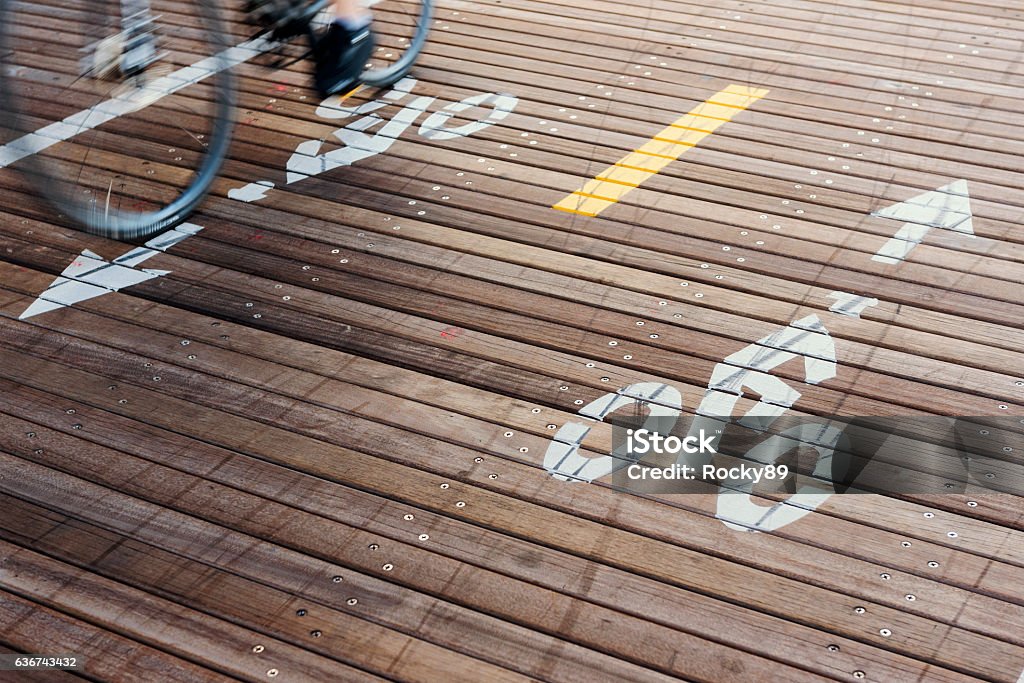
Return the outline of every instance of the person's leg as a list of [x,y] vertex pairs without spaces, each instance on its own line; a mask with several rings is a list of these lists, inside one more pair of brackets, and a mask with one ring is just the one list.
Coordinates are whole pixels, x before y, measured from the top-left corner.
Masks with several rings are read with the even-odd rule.
[[362,0],[333,0],[332,9],[335,19],[321,39],[316,56],[315,85],[322,96],[350,91],[359,84],[359,78],[373,49],[373,39],[369,27],[373,16]]
[[334,0],[332,7],[332,12],[336,20],[350,30],[357,30],[365,27],[370,24],[372,17],[371,13],[365,3],[361,0]]

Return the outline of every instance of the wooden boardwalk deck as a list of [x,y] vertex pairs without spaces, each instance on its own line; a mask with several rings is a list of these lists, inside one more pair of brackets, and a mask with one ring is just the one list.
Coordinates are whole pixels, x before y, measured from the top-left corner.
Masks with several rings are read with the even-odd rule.
[[[53,279],[82,257],[112,260],[134,247],[64,228],[5,168],[0,178],[0,653],[80,653],[86,668],[58,675],[0,672],[1,680],[206,681],[916,681],[1024,681],[1024,503],[1010,494],[832,495],[811,510],[753,533],[722,522],[718,494],[636,495],[618,490],[608,477],[570,483],[548,472],[586,423],[583,454],[601,459],[612,439],[592,404],[642,383],[673,386],[692,415],[735,353],[816,320],[835,355],[834,372],[810,378],[802,358],[763,368],[797,393],[792,415],[1024,415],[1024,93],[1024,10],[1000,0],[771,0],[747,1],[440,0],[431,40],[411,80],[389,93],[358,93],[359,111],[317,106],[305,63],[280,71],[242,65],[240,128],[224,175],[180,242],[144,262],[161,275],[65,306],[45,303]],[[145,156],[147,142],[113,122],[109,133],[126,152]],[[748,388],[735,411],[780,404],[777,394]]]

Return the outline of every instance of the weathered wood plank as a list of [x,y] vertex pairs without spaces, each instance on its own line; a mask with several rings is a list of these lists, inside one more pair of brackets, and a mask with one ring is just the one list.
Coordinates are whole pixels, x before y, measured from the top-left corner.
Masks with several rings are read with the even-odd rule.
[[[468,508],[472,507],[474,516],[482,514],[490,518],[489,524],[499,523],[505,528],[511,529],[522,524],[518,520],[525,520],[528,515],[524,512],[515,515],[513,519],[504,519],[500,522],[496,521],[502,517],[495,518],[493,512],[488,512],[492,507],[497,510],[503,510],[508,508],[512,501],[507,499],[500,503],[488,505],[482,499],[478,502],[472,501],[462,513],[463,515],[467,514]],[[544,542],[550,544],[552,543],[552,538],[557,538],[561,544],[567,541],[574,543],[578,541],[585,542],[583,536],[585,527],[578,527],[579,522],[572,523],[568,520],[555,524],[553,528],[558,528],[563,531],[552,537],[546,534],[547,538]],[[404,446],[398,446],[398,448],[412,447],[419,455],[417,459],[421,467],[425,464],[423,457],[429,453],[431,448],[427,443],[407,433],[403,437]],[[785,583],[777,583],[781,579],[775,578],[771,578],[762,575],[759,579],[752,579],[744,580],[737,577],[726,582],[729,585],[743,585],[748,584],[752,581],[762,583],[766,581],[777,585],[771,592],[774,595],[779,595],[780,597],[789,593],[783,587]],[[382,446],[387,453],[393,451],[389,444],[393,439],[382,433],[372,439],[372,443],[368,443],[359,447],[364,448],[375,448],[379,453]],[[787,606],[786,613],[790,613],[793,608],[793,602],[807,598],[809,593],[814,594],[817,590],[808,586],[804,586],[798,594],[790,594],[785,599]],[[807,621],[810,615],[818,610],[825,598],[823,593],[819,599],[814,601],[814,604],[805,604],[799,609],[804,613],[799,619],[803,621]],[[635,526],[646,515],[638,508],[635,512],[631,512],[628,523],[620,520],[619,523],[634,528],[640,528]],[[721,594],[722,587],[718,585],[722,576],[721,572],[716,571],[715,580],[708,583],[702,586],[700,589],[706,591],[710,589]],[[160,385],[161,390],[170,386],[174,379],[169,376],[165,379],[164,375],[169,375],[174,371],[170,368],[162,367],[158,370],[162,373]],[[666,568],[659,570],[659,573],[669,570],[670,574],[661,574],[667,579],[672,574],[674,574],[682,568],[677,565],[686,555],[680,555],[678,550],[672,553],[675,557],[675,561],[672,564],[676,565],[677,569],[670,569]],[[496,485],[503,488],[509,486],[511,480],[515,478],[515,472],[508,472],[502,474]],[[589,494],[582,497],[578,492],[574,497],[574,501],[577,515],[582,512],[581,506],[585,498],[590,498]],[[300,450],[305,452],[308,460],[312,445],[308,443],[298,448],[282,446],[281,450]],[[640,545],[645,542],[635,538],[630,543],[633,549],[629,553],[629,557],[635,557]],[[275,409],[271,411],[277,424],[282,424],[281,420],[286,418],[287,413],[282,413],[280,409]],[[722,572],[730,572],[741,571],[737,565],[720,567]],[[473,492],[473,499],[488,498],[490,494],[486,494],[482,491],[478,490]],[[357,459],[354,453],[350,453],[347,457],[347,465],[354,466]],[[568,523],[572,524],[577,529],[566,535],[565,525]],[[533,529],[539,525],[542,528],[546,527],[546,524],[539,522],[529,523],[529,528]],[[660,553],[652,546],[650,553],[643,553],[645,557],[648,555],[655,557]],[[615,553],[616,558],[613,562],[620,565],[626,558]],[[958,642],[963,642],[971,638],[965,634],[962,636],[958,636],[955,640]],[[894,614],[891,616],[905,622],[909,616],[905,614],[898,616]],[[947,644],[944,652],[939,655],[946,659],[950,654],[949,649]],[[698,578],[688,571],[688,582],[693,581]],[[280,437],[288,438],[278,430],[271,429],[270,431],[275,433]],[[599,513],[599,516],[604,518],[607,523],[612,521],[606,515],[606,513]],[[617,507],[624,511],[624,505],[633,501],[631,500],[624,503],[619,503]],[[450,453],[452,449],[448,448],[449,454],[444,457],[444,459],[450,461],[452,457]],[[226,399],[220,398],[217,402],[222,406],[226,403]],[[835,628],[835,617],[828,622],[831,624],[830,628]],[[742,600],[749,600],[753,597],[744,593]],[[760,607],[763,609],[770,608],[768,604],[761,602]],[[219,428],[224,428],[223,415],[218,425]],[[649,568],[641,570],[641,573],[649,573],[653,570]],[[381,470],[383,463],[374,466],[377,471]],[[587,494],[593,492],[590,488],[581,492],[583,494]],[[261,438],[261,441],[266,444],[270,436]],[[862,633],[860,637],[871,639],[871,635],[865,635]],[[335,427],[325,426],[323,429],[330,431]],[[602,510],[606,510],[607,506],[603,504],[599,504]],[[251,428],[241,430],[244,432],[252,433]],[[877,607],[872,609],[876,611],[880,609],[885,610],[888,608]],[[611,528],[605,527],[605,534],[606,536]],[[873,594],[877,589],[877,583],[876,588],[870,589]],[[990,613],[986,611],[987,616],[986,619],[990,619]],[[265,426],[262,431],[266,432],[269,430]],[[252,399],[251,397],[247,400],[251,405]],[[180,415],[180,411],[175,409],[175,413]],[[645,560],[643,564],[646,564],[652,560]],[[979,619],[979,625],[980,627],[983,620]],[[293,534],[293,536],[300,536],[303,534]],[[907,627],[913,628],[908,622]],[[210,437],[204,434],[204,438],[210,438]],[[334,423],[337,427],[337,418]],[[434,487],[429,486],[428,491]],[[536,534],[536,529],[531,533]],[[353,476],[351,473],[345,476]],[[438,503],[432,503],[435,507]],[[514,533],[522,533],[522,531],[518,531]],[[625,545],[621,550],[625,551]],[[535,512],[541,513],[540,509]],[[309,420],[304,420],[307,424]],[[368,424],[365,428],[370,428]],[[611,554],[607,555],[610,559]],[[307,429],[301,431],[308,431],[308,427]],[[435,496],[432,493],[428,495]],[[67,368],[63,371],[67,372]],[[549,486],[544,488],[552,488]],[[479,509],[482,505],[483,509]],[[351,441],[351,434],[349,438]]]
[[[360,386],[374,389],[429,405],[449,409],[544,438],[550,437],[552,422],[557,426],[573,419],[572,412],[564,412],[527,401],[520,401],[348,354],[226,323],[211,326],[212,319],[181,315],[178,311],[158,305],[139,310],[124,307],[116,299],[102,298],[81,304],[81,308],[102,314],[109,325],[111,318],[132,322],[154,331],[161,330],[169,335],[162,344],[151,349],[152,356],[173,363],[186,351],[189,365],[216,374],[222,374],[219,368],[237,366],[238,360],[234,353],[260,358]],[[942,524],[921,519],[930,508],[915,508],[891,499],[875,505],[862,506],[862,513],[846,513],[862,523],[874,524],[878,514],[892,517],[887,527],[921,540],[920,527]],[[1024,544],[1003,537],[1007,530],[976,528],[964,536],[972,539],[970,546],[963,549],[1024,564]],[[7,287],[24,282],[25,291],[32,291],[39,286],[37,276],[27,271],[5,273]],[[595,424],[595,441],[589,441],[597,452],[611,448],[607,431]],[[960,514],[985,515],[990,513],[991,498],[984,506],[970,509],[960,500],[954,511]],[[81,333],[84,328],[74,322],[80,316],[68,316],[65,322]],[[833,498],[821,511],[826,512],[845,498]],[[101,328],[100,341],[116,341]],[[962,517],[956,521],[959,527],[970,526],[970,520]],[[250,363],[250,381],[261,376]],[[903,522],[898,524],[893,513],[902,510]],[[268,375],[276,379],[283,370],[274,368]],[[543,405],[544,388],[540,387],[537,397]],[[856,497],[851,502],[867,503],[867,499]],[[220,350],[228,347],[233,353],[225,355]],[[1005,520],[1009,524],[1017,520],[1015,516]],[[189,342],[188,348],[182,348],[181,342]],[[944,529],[939,539],[945,541]]]
[[[113,446],[122,445],[124,433],[133,433],[133,441],[155,445],[145,451],[155,455],[157,446],[168,455],[158,460],[222,483],[245,482],[247,489],[379,534],[382,540],[408,540],[411,536],[403,517],[413,513],[418,528],[429,531],[430,546],[449,556],[513,576],[519,576],[568,594],[687,631],[696,628],[696,634],[771,657],[781,656],[797,666],[820,665],[820,673],[829,673],[836,664],[830,650],[821,648],[823,634],[723,602],[711,601],[698,594],[662,585],[655,588],[643,578],[513,538],[481,535],[478,529],[441,515],[347,488],[342,489],[313,478],[295,476],[291,470],[276,468],[225,451],[203,453],[211,448],[171,433],[77,404],[76,414],[89,421],[90,430],[79,435]],[[871,662],[870,668],[895,681],[916,670],[915,665],[879,650],[868,650],[856,642],[830,635],[826,638],[851,657],[851,664]],[[53,398],[35,391],[35,396],[18,401],[21,405],[42,407]],[[790,634],[780,642],[773,637],[780,632]],[[33,410],[38,421],[45,412]]]
[[[789,414],[1024,414],[1021,199],[1020,54],[1024,14],[998,0],[788,2],[653,0],[641,10],[609,0],[442,0],[413,94],[374,113],[390,120],[415,96],[427,111],[404,133],[374,142],[387,152],[326,173],[312,166],[284,181],[298,142],[320,140],[317,154],[370,121],[317,115],[306,62],[284,71],[240,68],[240,129],[223,174],[196,220],[205,230],[146,264],[169,273],[125,290],[21,321],[26,306],[86,248],[111,259],[129,247],[60,229],[22,181],[0,170],[0,319],[0,651],[89,648],[91,680],[264,680],[301,674],[310,680],[915,680],[1020,682],[1024,650],[1024,509],[1013,495],[833,496],[798,521],[769,533],[737,533],[716,518],[716,487],[685,497],[625,494],[610,483],[570,484],[550,478],[542,464],[553,435],[591,401],[638,381],[672,384],[692,415],[722,359],[802,318],[820,318],[836,345],[837,377],[811,385],[795,361],[771,372],[801,393]],[[191,130],[212,92],[208,82],[91,133],[88,164],[74,164],[80,141],[47,152],[103,186],[119,165],[144,201],[185,180],[197,137],[168,146],[169,121]],[[594,220],[553,211],[552,204],[727,83],[755,84],[772,92]],[[16,21],[33,125],[81,110],[92,83],[78,81],[78,54],[46,42],[80,43],[99,17],[60,21],[85,3],[33,4]],[[937,229],[898,267],[870,260],[899,224],[869,214],[960,178],[969,182],[977,238]],[[416,131],[427,115],[471,94],[506,91],[518,98],[513,114],[471,136],[430,140]],[[199,57],[187,2],[159,3],[179,65]],[[879,298],[857,318],[829,311],[835,289]],[[597,458],[611,451],[611,426],[594,421],[580,452]],[[265,178],[278,186],[256,203],[229,200],[228,191]],[[933,485],[949,472],[883,457]],[[227,8],[232,41],[251,34],[235,7]],[[487,112],[475,107],[451,117],[452,126]],[[757,493],[759,505],[785,498],[780,492]],[[379,27],[391,19],[388,3],[378,4]],[[747,411],[759,397],[747,394],[735,406]]]
[[[227,568],[211,567],[122,535],[14,498],[5,498],[4,535],[10,540],[76,566],[122,582],[139,589],[235,623],[245,623],[265,635],[333,659],[341,659],[385,677],[414,681],[432,681],[446,674],[458,680],[522,681],[508,671],[460,656],[456,650],[442,648],[396,632],[308,599],[241,577]],[[107,451],[108,461],[115,467],[117,462]],[[338,593],[349,590],[338,585]]]

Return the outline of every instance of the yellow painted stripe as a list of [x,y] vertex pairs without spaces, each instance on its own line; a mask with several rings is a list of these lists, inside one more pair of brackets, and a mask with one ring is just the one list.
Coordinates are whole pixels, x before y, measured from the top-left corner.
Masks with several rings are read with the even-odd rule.
[[588,198],[605,201],[609,201],[613,202],[616,201],[615,199],[587,192],[582,189],[573,193],[573,194]]
[[632,152],[621,159],[616,165],[627,168],[631,168],[656,173],[666,166],[674,161],[674,158],[666,156],[658,156],[650,155],[639,152]]
[[[699,127],[680,125],[674,123],[669,126],[675,128],[692,131],[707,133],[713,133],[714,131],[712,126]],[[717,128],[717,125],[713,127]]]
[[628,168],[617,164],[610,167],[595,178],[598,180],[605,180],[622,184],[634,187],[638,186],[648,179],[654,172],[642,169]]
[[721,92],[714,96],[709,102],[718,105],[727,106],[735,108],[747,108],[751,103],[757,99],[745,94]]
[[590,216],[596,216],[605,209],[615,203],[615,201],[602,199],[594,197],[587,197],[583,195],[574,193],[568,196],[552,207],[559,210]]
[[[634,189],[640,185],[636,182],[629,182],[608,176],[615,175],[617,171],[622,171],[621,167],[614,166],[603,172],[601,176],[597,176],[595,180],[623,185]],[[644,177],[639,180],[641,181],[646,180],[650,173],[643,173]]]
[[643,171],[649,174],[657,173],[654,169],[646,168],[624,164],[621,160],[614,165],[617,167],[639,171]]
[[677,144],[673,142],[655,138],[647,142],[636,150],[639,152],[669,158],[673,161],[693,147],[693,145],[689,145]]
[[710,100],[703,103],[689,112],[691,115],[696,116],[724,121],[725,122],[729,121],[736,113],[736,108],[732,107],[715,104]]
[[692,142],[684,141],[678,141],[674,139],[659,136],[655,136],[657,137],[652,138],[652,141],[667,143],[671,146],[679,146],[692,147],[696,145]]
[[595,216],[619,200],[729,121],[737,114],[768,94],[768,90],[733,84],[703,102],[656,134],[651,139],[587,182],[583,186],[554,205],[554,209],[587,216]]
[[653,138],[659,140],[670,140],[677,143],[692,146],[696,145],[711,133],[703,131],[697,131],[679,127],[670,126]]
[[638,149],[634,153],[639,154],[646,156],[658,157],[673,160],[677,159],[674,156],[662,155],[647,151],[642,151]]
[[724,119],[707,117],[691,112],[671,124],[671,126],[676,128],[695,129],[704,132],[710,133],[714,132],[722,125],[728,121]]
[[595,198],[614,201],[617,201],[630,192],[636,187],[627,185],[599,180],[595,178],[587,182],[578,192]]
[[599,212],[589,212],[581,211],[565,207],[560,204],[556,204],[551,208],[569,213],[581,215],[589,217],[596,217]]

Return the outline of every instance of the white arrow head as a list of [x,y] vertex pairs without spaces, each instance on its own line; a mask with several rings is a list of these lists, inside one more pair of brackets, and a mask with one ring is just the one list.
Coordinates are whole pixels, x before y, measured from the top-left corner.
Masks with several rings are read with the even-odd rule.
[[972,215],[967,180],[958,180],[936,190],[924,193],[907,200],[873,212],[872,215],[932,227],[944,228],[968,234],[973,234]]
[[110,262],[88,249],[83,250],[50,285],[18,318],[24,319],[66,306],[71,305],[169,274],[171,271],[135,267],[168,248],[199,232],[202,227],[186,223],[163,233],[148,241],[145,246],[135,248]]
[[872,260],[890,264],[900,263],[921,242],[932,228],[941,228],[974,236],[973,221],[967,180],[961,179],[932,191],[921,194],[903,202],[872,212],[873,216],[903,221],[905,225],[874,255]]
[[18,318],[24,319],[59,308],[72,305],[137,284],[164,275],[170,271],[144,270],[136,270],[91,257],[87,249],[56,278],[46,290]]
[[108,289],[89,283],[58,276],[44,292],[18,318],[24,319],[66,306],[68,306],[109,293]]

